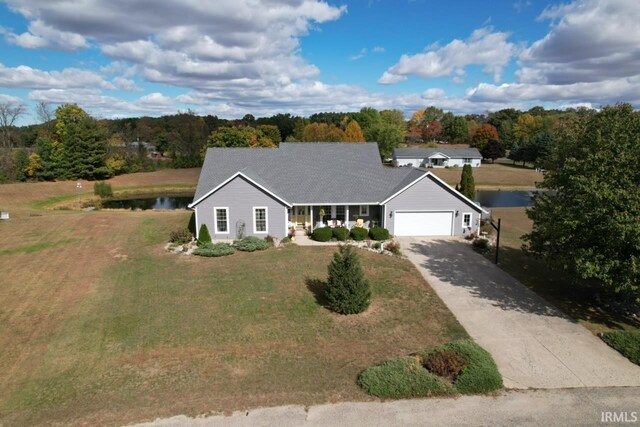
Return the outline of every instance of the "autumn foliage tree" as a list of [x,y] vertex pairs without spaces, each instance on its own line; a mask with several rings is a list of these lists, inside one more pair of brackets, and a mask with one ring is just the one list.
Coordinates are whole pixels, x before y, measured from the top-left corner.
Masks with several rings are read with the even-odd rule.
[[360,126],[357,121],[351,120],[346,127],[345,132],[345,142],[365,142],[365,137]]
[[489,124],[485,123],[473,129],[471,136],[470,146],[482,150],[485,146],[490,140],[499,140],[499,136],[496,128]]

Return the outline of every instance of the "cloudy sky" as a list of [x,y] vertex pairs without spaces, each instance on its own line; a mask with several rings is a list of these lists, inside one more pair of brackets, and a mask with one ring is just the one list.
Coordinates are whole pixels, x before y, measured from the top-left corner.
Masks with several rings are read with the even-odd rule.
[[[584,105],[596,107],[625,100],[640,107],[640,0],[578,0],[565,2],[530,0],[497,1],[365,0],[8,0],[0,3],[0,101],[24,102],[30,107],[40,100],[53,103],[76,102],[98,118],[169,114],[188,109],[227,118],[241,117],[248,112],[260,117],[281,112],[306,115],[320,111],[351,111],[366,106],[401,109],[408,113],[432,104],[457,113],[485,112],[508,107],[525,109],[536,104],[559,108]],[[23,123],[35,122],[35,116],[24,116]]]

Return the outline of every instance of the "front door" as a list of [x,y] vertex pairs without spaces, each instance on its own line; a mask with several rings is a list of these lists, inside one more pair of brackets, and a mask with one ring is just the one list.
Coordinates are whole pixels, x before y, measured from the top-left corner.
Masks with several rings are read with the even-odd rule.
[[305,220],[307,213],[307,206],[295,206],[296,220],[295,218],[296,224],[296,226],[303,227],[305,226]]

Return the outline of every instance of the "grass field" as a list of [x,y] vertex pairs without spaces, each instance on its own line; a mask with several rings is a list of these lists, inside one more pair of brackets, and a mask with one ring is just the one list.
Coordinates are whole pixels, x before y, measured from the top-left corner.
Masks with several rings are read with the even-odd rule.
[[[181,414],[196,414],[282,404],[310,404],[320,402],[369,399],[355,384],[360,370],[385,360],[465,336],[464,330],[407,260],[360,251],[364,270],[372,284],[374,297],[371,309],[355,318],[333,315],[315,300],[334,248],[293,246],[256,253],[238,253],[226,258],[200,258],[167,254],[162,248],[170,230],[187,223],[189,212],[63,211],[41,208],[40,201],[74,194],[75,182],[1,185],[0,206],[10,210],[13,219],[0,222],[0,401],[0,425],[75,424],[98,425],[127,423]],[[194,185],[198,170],[178,170],[123,176],[111,180],[115,190],[131,187]]]
[[[518,165],[513,165],[511,161],[505,160],[497,160],[495,164],[489,163],[484,163],[478,168],[473,168],[473,172],[475,183],[477,189],[529,189],[535,187],[536,182],[542,181],[542,174],[532,169]],[[430,169],[433,173],[448,183],[453,186],[460,182],[462,168],[438,168],[436,169]]]
[[[525,208],[492,208],[493,219],[502,218],[502,225],[500,259],[500,267],[529,287],[586,327],[596,333],[617,329],[634,330],[640,328],[640,322],[632,317],[622,315],[615,310],[602,308],[593,299],[593,295],[583,288],[573,285],[568,278],[557,272],[550,271],[542,261],[533,258],[523,253],[521,236],[531,231],[532,223],[525,213]],[[493,253],[487,255],[493,260]]]

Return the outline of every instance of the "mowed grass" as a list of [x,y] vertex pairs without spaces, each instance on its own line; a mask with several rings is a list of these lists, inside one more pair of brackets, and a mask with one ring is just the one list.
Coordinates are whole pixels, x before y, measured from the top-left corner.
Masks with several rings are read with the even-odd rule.
[[[527,286],[584,326],[596,333],[619,329],[628,330],[637,330],[640,326],[640,321],[630,316],[626,316],[613,309],[608,309],[598,304],[594,299],[593,293],[589,290],[573,284],[571,280],[560,272],[552,271],[541,261],[525,254],[522,250],[522,243],[521,236],[531,231],[532,221],[527,217],[525,208],[492,208],[492,215],[495,221],[500,217],[502,228],[499,259],[499,266]],[[486,255],[493,261],[494,251]]]
[[[335,248],[293,246],[253,253],[239,253],[223,258],[202,258],[169,254],[162,249],[170,230],[186,224],[190,213],[182,211],[160,212],[101,211],[93,212],[33,210],[38,198],[63,196],[69,183],[27,185],[62,189],[48,194],[39,188],[22,187],[26,196],[14,200],[16,215],[0,224],[0,301],[0,425],[75,424],[101,425],[126,423],[176,415],[236,410],[259,406],[370,399],[355,385],[359,372],[374,364],[467,335],[408,260],[360,251],[363,268],[373,287],[373,303],[366,313],[353,317],[334,315],[317,302],[315,283],[326,279],[326,267]],[[134,178],[123,177],[129,187],[139,185]],[[0,200],[9,190],[0,185]]]
[[[506,159],[502,159],[493,164],[485,161],[479,168],[473,168],[473,172],[475,183],[477,189],[511,189],[509,190],[534,188],[536,183],[542,181],[543,175],[530,168],[512,164],[512,162]],[[449,184],[453,186],[460,182],[462,168],[434,168],[429,170]]]

